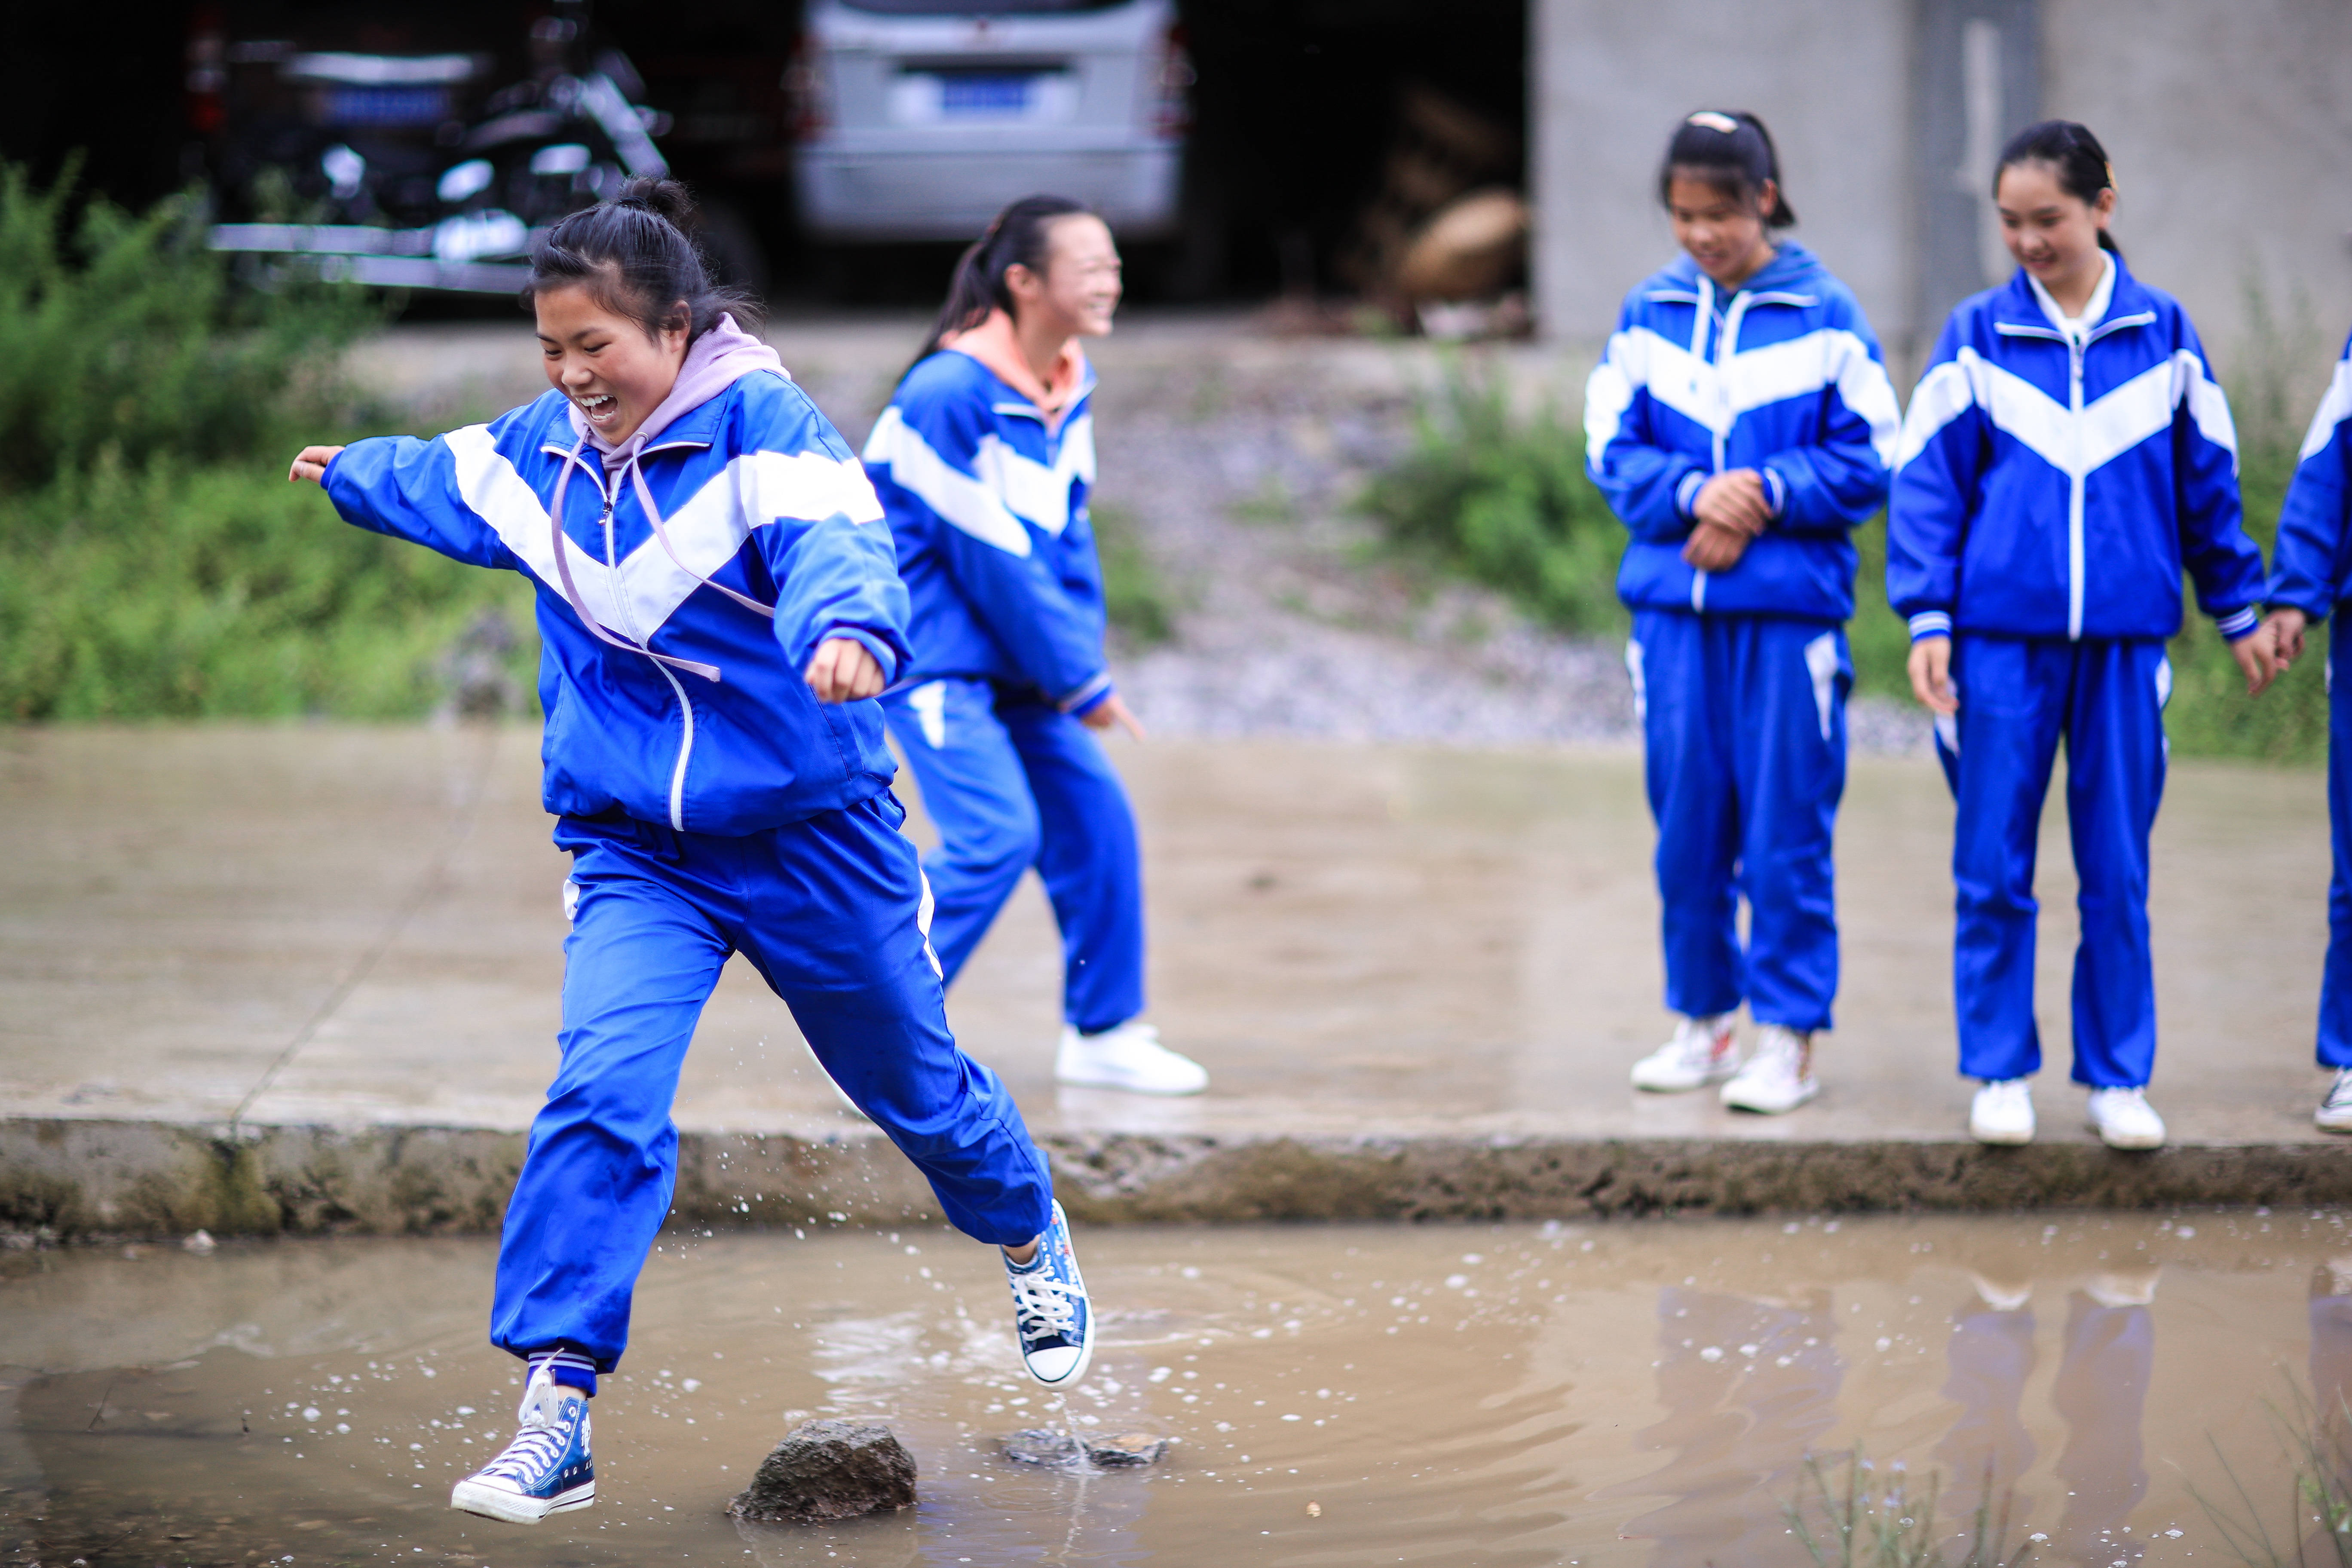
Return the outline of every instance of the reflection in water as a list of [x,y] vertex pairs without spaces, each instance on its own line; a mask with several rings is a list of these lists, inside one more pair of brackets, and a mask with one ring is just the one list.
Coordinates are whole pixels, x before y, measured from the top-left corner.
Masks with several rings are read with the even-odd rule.
[[[2307,1312],[2310,1333],[2309,1368],[2313,1405],[2312,1455],[2340,1496],[2352,1491],[2352,1258],[2338,1257],[2320,1264],[2313,1272]],[[2340,1545],[2322,1525],[2303,1546],[2303,1560],[2311,1563],[2340,1561]]]
[[1940,1392],[1961,1406],[1961,1414],[1934,1453],[1948,1468],[1941,1516],[1973,1533],[1981,1514],[1986,1526],[1998,1530],[2004,1515],[2014,1521],[2026,1517],[2032,1500],[2014,1488],[2032,1464],[2037,1451],[2021,1414],[2024,1387],[2035,1363],[2034,1317],[2027,1305],[2032,1289],[1978,1279],[1979,1305],[1961,1313],[1954,1324],[1947,1352],[1948,1376]]
[[1779,1502],[1792,1493],[1801,1466],[1833,1425],[1843,1365],[1833,1347],[1829,1292],[1816,1291],[1801,1304],[1767,1301],[1671,1287],[1660,1291],[1659,1307],[1663,1356],[1657,1373],[1658,1396],[1667,1414],[1635,1437],[1639,1447],[1674,1451],[1666,1465],[1613,1495],[1668,1495],[1675,1500],[1623,1524],[1623,1536],[1656,1540],[1656,1568],[1696,1568],[1707,1563],[1764,1564],[1806,1561],[1780,1515]]
[[2138,1561],[2147,1542],[2127,1531],[2129,1516],[2147,1491],[2147,1475],[2142,1463],[2141,1422],[2153,1364],[2154,1333],[2149,1306],[2155,1296],[2156,1275],[2101,1275],[2070,1299],[2063,1353],[2052,1403],[2067,1425],[2068,1437],[2056,1463],[2056,1475],[2068,1492],[2053,1543],[2063,1560],[2102,1566]]

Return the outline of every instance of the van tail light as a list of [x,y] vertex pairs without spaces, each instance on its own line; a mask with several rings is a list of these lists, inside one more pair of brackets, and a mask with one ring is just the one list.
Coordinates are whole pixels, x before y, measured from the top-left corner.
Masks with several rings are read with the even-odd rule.
[[835,120],[823,58],[808,35],[803,34],[794,45],[780,83],[786,98],[786,122],[793,140],[810,140],[830,129]]
[[216,7],[206,6],[197,9],[191,17],[186,47],[185,106],[190,129],[205,136],[220,131],[226,123],[226,45],[222,16]]
[[1159,50],[1152,125],[1155,135],[1171,140],[1181,138],[1192,126],[1191,89],[1197,79],[1187,46],[1187,33],[1181,22],[1171,26],[1164,35]]

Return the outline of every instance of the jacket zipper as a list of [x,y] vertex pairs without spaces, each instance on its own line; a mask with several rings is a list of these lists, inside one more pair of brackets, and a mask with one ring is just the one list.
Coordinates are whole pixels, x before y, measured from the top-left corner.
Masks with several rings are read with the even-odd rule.
[[[669,824],[675,831],[684,832],[683,793],[695,732],[694,710],[683,685],[667,665],[649,658],[649,661],[671,687],[680,705],[682,722],[681,742],[670,785],[669,799]],[[621,590],[614,518],[620,479],[615,474],[604,494],[601,523],[604,538],[606,563],[613,574],[614,597],[626,633],[643,647],[649,641],[638,629],[625,593]]]
[[2084,614],[2085,559],[2084,535],[2086,477],[2083,470],[2084,363],[2085,342],[2070,334],[2066,337],[2069,354],[2071,432],[2074,449],[2070,456],[2069,561],[2069,641],[2081,640]]

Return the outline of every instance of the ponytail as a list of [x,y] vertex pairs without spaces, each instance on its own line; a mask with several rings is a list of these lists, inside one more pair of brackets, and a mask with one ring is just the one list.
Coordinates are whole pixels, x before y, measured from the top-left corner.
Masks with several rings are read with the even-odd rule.
[[1014,313],[1014,300],[1004,275],[1016,263],[1042,275],[1049,263],[1051,224],[1059,217],[1091,213],[1085,205],[1052,195],[1031,195],[1007,205],[957,261],[946,300],[934,321],[916,363],[938,351],[947,338],[980,326],[994,309]]
[[1661,205],[1669,203],[1672,182],[1678,172],[1694,175],[1744,201],[1759,202],[1765,184],[1769,181],[1777,193],[1773,209],[1762,217],[1768,229],[1791,226],[1798,220],[1789,202],[1771,134],[1759,117],[1749,112],[1702,110],[1687,116],[1672,137],[1657,179]]
[[[1996,197],[2000,175],[2012,166],[2028,161],[2049,164],[2061,189],[2088,205],[2095,205],[2102,192],[2116,189],[2113,165],[2101,143],[2088,128],[2077,122],[2053,120],[2036,123],[2017,133],[2002,150],[1993,178]],[[2098,230],[2098,245],[2117,257],[2122,253],[2105,226]]]

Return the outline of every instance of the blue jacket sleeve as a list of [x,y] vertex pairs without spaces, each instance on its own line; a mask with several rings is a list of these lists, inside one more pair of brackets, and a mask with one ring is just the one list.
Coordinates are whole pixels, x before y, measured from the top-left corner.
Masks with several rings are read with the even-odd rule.
[[467,564],[513,570],[518,562],[488,524],[464,501],[458,484],[455,455],[446,438],[392,437],[367,438],[349,445],[329,464],[321,486],[343,520],[364,529],[418,543]]
[[1098,622],[1074,600],[1035,546],[1036,535],[978,475],[982,412],[962,401],[944,398],[909,407],[896,404],[886,409],[866,447],[869,470],[890,482],[894,504],[920,510],[914,531],[938,541],[955,587],[1019,672],[1066,710],[1083,713],[1098,705],[1111,689]]
[[1648,389],[1647,332],[1632,326],[1630,304],[1588,382],[1584,399],[1587,470],[1614,512],[1637,539],[1665,542],[1685,537],[1690,532],[1689,495],[1708,472],[1708,465],[1691,454],[1659,443],[1652,425],[1652,401]]
[[1886,500],[1890,484],[1888,469],[1900,428],[1897,404],[1874,338],[1857,311],[1832,341],[1839,360],[1834,379],[1822,392],[1824,405],[1818,440],[1777,451],[1763,463],[1768,487],[1777,491],[1778,509],[1771,527],[1791,534],[1842,534],[1867,521]]
[[2225,395],[2213,379],[2192,329],[2184,318],[2180,326],[2189,357],[2176,359],[2186,384],[2175,411],[2173,433],[2178,516],[2183,563],[2193,584],[2199,606],[2231,641],[2253,632],[2265,579],[2260,550],[2244,530],[2238,477],[2235,436]]
[[887,682],[910,664],[908,595],[899,575],[893,539],[865,469],[835,429],[796,387],[789,387],[777,402],[747,399],[748,417],[773,427],[746,429],[737,440],[761,454],[751,468],[753,491],[745,509],[758,550],[777,588],[773,633],[793,671],[803,670],[820,643],[835,637],[854,639],[875,657]]
[[2273,605],[2299,608],[2312,620],[2325,619],[2342,592],[2352,567],[2346,555],[2352,542],[2352,342],[2348,342],[2305,438],[2279,522],[2266,598]]
[[1983,409],[1979,405],[1956,318],[1947,323],[1931,358],[1930,367],[1915,390],[1899,434],[1888,504],[1887,591],[1893,609],[1907,622],[1912,638],[1950,635],[1958,595],[1961,552],[1970,522],[1979,509],[1990,435]]

